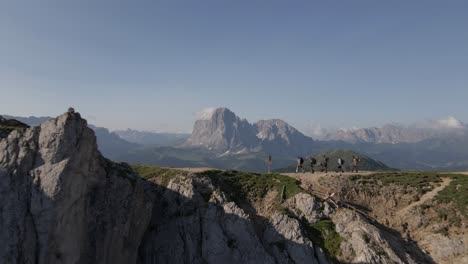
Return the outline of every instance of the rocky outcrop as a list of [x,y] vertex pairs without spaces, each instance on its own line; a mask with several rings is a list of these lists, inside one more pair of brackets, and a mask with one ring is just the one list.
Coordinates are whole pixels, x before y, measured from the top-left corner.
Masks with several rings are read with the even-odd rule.
[[223,192],[213,186],[209,178],[202,175],[180,175],[171,180],[166,187],[141,179],[126,164],[115,164],[103,158],[97,149],[95,135],[78,113],[67,113],[40,125],[23,131],[13,131],[7,138],[0,141],[0,243],[0,263],[237,263],[326,263],[324,258],[319,262],[315,256],[324,252],[305,238],[298,221],[278,213],[271,220],[254,221],[252,217],[259,218],[248,214],[235,203],[227,199]]
[[[299,193],[280,205],[286,212],[277,209],[264,216],[259,214],[249,199],[234,201],[225,194],[220,186],[215,186],[210,177],[204,174],[176,174],[168,182],[167,186],[157,184],[157,180],[143,180],[127,164],[117,164],[103,158],[97,148],[95,135],[78,113],[70,112],[35,127],[13,131],[5,138],[0,140],[0,263],[170,263],[330,263],[324,251],[308,230],[308,226],[331,216],[337,224],[337,230],[345,239],[344,252],[350,248],[358,254],[350,260],[368,263],[411,262],[411,258],[402,256],[397,245],[393,244],[374,226],[350,214],[340,211],[335,215],[329,205],[308,194]],[[358,238],[366,235],[370,237],[373,244]]]
[[[328,203],[324,203],[320,202],[318,198],[314,197],[309,194],[303,193],[299,193],[287,201],[288,206],[294,213],[296,215],[300,218],[305,218],[309,223],[313,224],[325,218],[329,217],[332,211]],[[326,206],[327,210],[323,210]]]
[[[97,140],[98,148],[101,153],[107,158],[112,159],[119,159],[123,157],[128,153],[140,147],[140,145],[135,143],[130,142],[122,138],[115,132],[111,132],[106,128],[98,127],[88,124],[88,125],[95,133]],[[50,117],[37,117],[33,116],[27,117],[13,116],[9,116],[5,115],[4,117],[8,119],[14,120],[21,123],[27,127],[30,126],[38,126],[54,118]],[[1,121],[0,123],[0,138],[2,138]]]
[[323,251],[318,245],[314,245],[307,237],[300,222],[296,219],[278,212],[273,213],[268,219],[255,215],[250,215],[238,205],[227,198],[224,193],[211,183],[210,179],[201,174],[195,174],[186,176],[178,176],[171,180],[166,188],[160,188],[160,200],[156,204],[151,223],[140,248],[140,262],[145,263],[314,263],[323,264],[329,263]]
[[344,261],[352,263],[433,263],[432,259],[421,252],[415,245],[405,241],[396,233],[391,233],[368,222],[370,221],[361,215],[348,209],[339,209],[336,214],[332,215],[332,219],[336,226],[336,230],[344,239],[341,248]]
[[148,191],[149,185],[124,167],[111,163],[103,158],[98,151],[94,134],[79,114],[68,113],[46,122],[39,127],[34,127],[24,131],[13,131],[7,138],[0,141],[0,243],[0,263],[131,263],[136,261],[138,247],[151,215],[152,199]]

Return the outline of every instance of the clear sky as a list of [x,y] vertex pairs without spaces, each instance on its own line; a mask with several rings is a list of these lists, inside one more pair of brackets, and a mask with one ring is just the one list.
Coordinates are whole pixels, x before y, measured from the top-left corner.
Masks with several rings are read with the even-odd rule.
[[390,1],[360,0],[295,1],[291,0],[166,0],[130,1],[108,0],[47,1],[0,0],[0,113],[16,115],[59,115],[71,104],[93,123],[113,129],[130,127],[137,129],[164,131],[190,131],[197,111],[207,107],[225,106],[252,122],[259,119],[281,118],[304,131],[315,125],[326,127],[378,126],[388,122],[406,123],[451,115],[468,122],[468,1],[442,0],[394,0]]

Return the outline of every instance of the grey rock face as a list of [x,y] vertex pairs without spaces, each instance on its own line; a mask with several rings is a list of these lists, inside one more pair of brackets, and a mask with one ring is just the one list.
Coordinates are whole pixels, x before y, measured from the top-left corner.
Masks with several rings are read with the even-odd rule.
[[0,141],[0,240],[2,244],[0,248],[0,263],[130,263],[136,260],[139,243],[149,221],[152,207],[152,199],[147,192],[147,184],[131,173],[121,173],[124,168],[120,168],[104,159],[97,150],[96,141],[93,131],[87,127],[86,122],[77,114],[68,113],[25,131],[13,131],[7,138]]
[[348,209],[340,209],[331,217],[336,226],[336,231],[345,239],[341,245],[341,249],[346,261],[350,263],[433,263],[432,259],[416,250],[416,245],[406,242],[394,234],[384,231],[369,223],[367,219],[356,213]]
[[140,263],[275,263],[274,258],[269,255],[257,235],[251,220],[247,214],[233,202],[228,202],[222,193],[216,191],[207,178],[192,175],[192,176],[179,176],[172,180],[166,189],[161,190],[161,200],[157,203],[150,226],[158,227],[148,229],[140,249]]
[[225,152],[223,151],[237,152],[243,150],[255,150],[262,149],[271,153],[283,153],[285,152],[297,154],[309,151],[313,143],[312,139],[302,134],[296,129],[280,119],[262,120],[254,124],[250,124],[247,120],[241,119],[227,108],[218,108],[210,115],[201,120],[196,120],[192,134],[184,146],[201,147],[211,150]]
[[289,208],[294,211],[295,215],[299,217],[304,217],[308,222],[312,224],[317,222],[320,220],[325,218],[325,212],[330,214],[330,208],[326,202],[326,210],[319,210],[325,207],[317,198],[305,193],[299,193],[287,201]]
[[187,146],[202,147],[212,150],[219,151],[248,149],[254,147],[258,141],[256,137],[254,128],[247,120],[241,119],[228,109],[226,108],[220,108],[213,111],[212,115],[203,120],[196,120],[192,134],[186,143]]
[[[98,148],[101,153],[107,158],[114,159],[118,159],[122,156],[130,151],[139,147],[139,145],[125,140],[120,137],[115,133],[110,131],[106,128],[98,127],[88,124],[88,125],[95,133],[97,140]],[[4,118],[14,119],[24,123],[30,126],[39,126],[44,123],[54,118],[50,117],[36,117],[32,116],[28,117],[10,116],[5,115]],[[2,138],[2,132],[0,128],[0,138]],[[1,121],[0,124],[1,127]]]
[[[297,221],[277,215],[270,221],[266,221],[268,228],[259,228],[247,213],[213,186],[208,178],[201,175],[178,176],[172,180],[166,188],[141,179],[125,164],[115,164],[103,158],[97,149],[95,135],[78,113],[67,113],[40,125],[23,131],[13,131],[7,138],[0,141],[0,263],[311,263],[317,263],[314,245],[304,237]],[[279,249],[273,244],[273,240],[288,246]]]
[[270,120],[261,120],[254,124],[258,138],[263,149],[268,152],[275,153],[288,153],[291,155],[301,155],[309,153],[314,146],[314,142],[312,138],[306,136],[290,125],[282,120],[278,119],[274,119]]
[[271,219],[272,226],[265,231],[264,240],[271,246],[273,246],[273,253],[280,262],[281,263],[319,263],[316,257],[313,243],[305,238],[305,236],[302,232],[299,222],[297,220],[280,213],[274,213]]

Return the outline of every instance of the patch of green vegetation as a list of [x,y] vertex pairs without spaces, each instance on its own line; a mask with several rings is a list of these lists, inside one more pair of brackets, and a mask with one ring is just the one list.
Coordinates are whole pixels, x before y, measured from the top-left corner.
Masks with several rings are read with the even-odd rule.
[[278,174],[263,174],[235,171],[232,170],[228,171],[223,171],[213,170],[202,173],[211,179],[214,185],[218,187],[236,202],[246,199],[254,201],[263,198],[270,191],[276,190],[280,196],[284,185],[285,188],[283,199],[287,199],[303,191],[300,187],[300,182],[293,178]]
[[148,180],[148,179],[152,179],[156,178],[161,185],[166,186],[168,185],[171,179],[178,175],[187,175],[187,172],[175,169],[169,168],[165,168],[157,166],[144,165],[130,164],[131,168],[137,172],[141,177]]
[[352,181],[358,181],[364,184],[371,184],[379,182],[384,185],[394,184],[407,187],[407,186],[414,187],[418,192],[422,194],[433,188],[432,187],[432,183],[438,183],[442,182],[440,173],[434,172],[382,172],[366,176],[358,175],[354,175],[349,178]]
[[8,126],[0,125],[0,131],[4,132],[9,133],[15,130],[22,130],[26,128],[22,127]]
[[326,252],[329,257],[334,261],[336,261],[336,256],[340,255],[340,246],[343,240],[343,238],[336,232],[334,223],[330,220],[323,220],[308,226],[308,231],[307,229],[308,237],[314,242],[321,246]]
[[468,175],[448,174],[443,177],[450,177],[452,181],[450,183],[447,187],[440,191],[436,197],[436,200],[441,203],[445,203],[454,205],[462,214],[463,216],[468,217]]

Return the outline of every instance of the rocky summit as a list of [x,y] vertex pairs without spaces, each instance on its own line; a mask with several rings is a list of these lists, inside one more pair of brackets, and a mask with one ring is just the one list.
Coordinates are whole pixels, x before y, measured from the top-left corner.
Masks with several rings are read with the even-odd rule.
[[246,119],[241,119],[228,109],[226,108],[217,108],[211,113],[198,120],[195,122],[192,134],[186,142],[186,146],[201,147],[216,151],[225,151],[229,150],[238,151],[255,147],[257,140],[255,131],[250,123]]
[[258,263],[334,263],[340,261],[355,263],[430,263],[430,258],[418,250],[405,252],[403,239],[383,231],[357,212],[344,208],[339,208],[304,191],[297,180],[278,174],[264,175],[231,171],[211,171],[192,173],[170,169],[114,163],[102,157],[97,148],[95,135],[78,113],[66,113],[37,127],[13,131],[0,142],[0,251],[0,263]]
[[197,147],[219,152],[240,153],[244,153],[248,151],[257,151],[261,150],[272,153],[295,153],[307,153],[313,144],[312,138],[306,136],[287,123],[279,119],[261,120],[251,125],[247,120],[239,118],[236,114],[226,108],[218,108],[212,110],[208,113],[203,114],[200,119],[196,121],[191,136],[183,146]]

